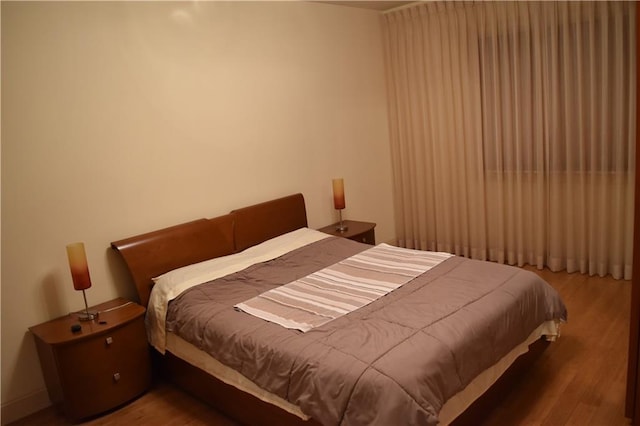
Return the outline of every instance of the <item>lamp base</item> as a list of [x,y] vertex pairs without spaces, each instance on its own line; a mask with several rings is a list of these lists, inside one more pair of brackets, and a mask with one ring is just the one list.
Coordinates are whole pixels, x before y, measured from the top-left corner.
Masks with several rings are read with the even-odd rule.
[[78,320],[81,321],[91,321],[97,318],[99,314],[95,311],[78,311],[80,312],[75,312],[75,316],[76,315]]
[[348,230],[348,226],[344,225],[341,221],[336,228],[336,231],[343,233],[347,231]]
[[85,305],[85,310],[83,311],[76,312],[76,315],[78,315],[78,320],[81,321],[91,321],[97,318],[98,314],[96,311],[89,311],[85,291],[86,290],[82,289],[83,297]]
[[342,217],[342,209],[339,209],[339,222],[337,227],[336,228],[337,231],[343,233],[347,231],[348,230],[348,226],[346,225],[344,225]]

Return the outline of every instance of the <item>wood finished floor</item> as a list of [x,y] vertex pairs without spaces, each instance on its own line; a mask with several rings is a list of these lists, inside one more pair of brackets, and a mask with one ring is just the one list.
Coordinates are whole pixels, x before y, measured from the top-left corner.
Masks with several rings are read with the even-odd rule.
[[[479,425],[583,425],[608,426],[631,425],[624,415],[624,407],[631,285],[629,281],[618,281],[609,277],[601,278],[577,274],[555,273],[527,268],[539,274],[558,290],[566,303],[569,313],[569,322],[563,326],[561,339],[551,345],[511,392],[504,399]],[[83,424],[104,426],[129,424],[142,425],[203,425],[226,426],[236,424],[213,409],[166,383],[157,383],[149,392],[121,409]],[[10,425],[14,426],[41,425],[68,425],[66,421],[49,408]]]

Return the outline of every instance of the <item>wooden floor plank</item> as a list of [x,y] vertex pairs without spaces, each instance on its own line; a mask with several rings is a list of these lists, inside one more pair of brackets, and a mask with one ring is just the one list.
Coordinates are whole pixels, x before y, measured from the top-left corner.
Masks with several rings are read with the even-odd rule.
[[[568,308],[570,321],[562,326],[562,336],[553,343],[497,407],[492,410],[480,424],[489,425],[536,425],[561,426],[568,425],[625,426],[631,424],[624,416],[624,408],[631,283],[627,281],[614,280],[610,277],[590,277],[579,274],[556,273],[526,268],[542,276],[560,293]],[[160,382],[144,395],[121,409],[85,423],[92,426],[110,426],[126,424],[155,425],[231,426],[236,424],[215,410],[168,384]],[[60,426],[69,424],[52,409],[49,408],[10,425],[15,426],[44,425]]]

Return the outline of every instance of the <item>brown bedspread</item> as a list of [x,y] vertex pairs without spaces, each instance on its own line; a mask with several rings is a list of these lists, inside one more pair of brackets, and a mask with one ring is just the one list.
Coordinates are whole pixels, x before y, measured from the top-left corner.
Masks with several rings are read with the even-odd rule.
[[555,290],[533,273],[514,267],[453,257],[380,299],[360,309],[306,333],[285,328],[233,309],[234,304],[244,301],[276,286],[288,283],[370,247],[349,240],[332,237],[309,245],[280,257],[186,291],[170,303],[167,318],[167,329],[210,354],[224,364],[238,371],[263,388],[299,406],[304,412],[325,425],[383,425],[394,424],[433,425],[443,404],[468,384],[476,375],[496,362],[544,321],[554,319],[566,320],[566,310]]

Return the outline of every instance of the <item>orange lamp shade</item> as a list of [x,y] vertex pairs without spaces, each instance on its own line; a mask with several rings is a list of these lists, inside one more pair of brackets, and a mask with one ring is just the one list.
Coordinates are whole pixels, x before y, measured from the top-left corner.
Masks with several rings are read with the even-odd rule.
[[82,242],[77,242],[66,246],[70,269],[75,290],[84,290],[91,287],[91,283],[86,255],[84,245]]
[[334,209],[340,210],[345,208],[345,204],[344,183],[343,178],[337,178],[332,180],[333,189]]

